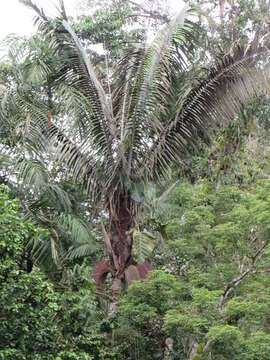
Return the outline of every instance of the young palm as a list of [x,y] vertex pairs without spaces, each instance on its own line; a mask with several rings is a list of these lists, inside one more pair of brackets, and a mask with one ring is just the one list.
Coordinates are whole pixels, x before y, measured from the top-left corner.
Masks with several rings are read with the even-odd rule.
[[[146,274],[148,267],[137,267],[132,254],[132,231],[136,226],[140,207],[132,195],[135,187],[141,186],[149,180],[160,181],[167,176],[172,165],[181,166],[186,154],[194,149],[199,141],[208,139],[218,125],[226,121],[231,121],[244,104],[255,95],[262,78],[262,71],[258,71],[259,61],[264,52],[263,44],[255,49],[251,46],[244,50],[239,44],[232,51],[216,60],[211,59],[211,66],[203,67],[193,62],[199,29],[190,19],[190,11],[186,7],[167,26],[163,28],[150,45],[144,44],[137,48],[129,48],[125,57],[116,65],[114,74],[108,73],[107,81],[99,81],[97,72],[90,60],[90,56],[84,49],[69,23],[62,2],[60,2],[61,17],[51,20],[29,0],[20,1],[31,7],[38,13],[39,29],[51,56],[50,60],[38,59],[42,67],[42,81],[33,90],[34,96],[22,96],[18,105],[21,114],[27,114],[26,144],[36,151],[45,152],[53,148],[65,168],[79,181],[83,183],[95,208],[106,220],[106,226],[102,225],[105,246],[110,261],[101,263],[96,267],[95,278],[98,283],[104,282],[107,273],[111,272],[114,280],[113,289],[116,296],[124,278],[137,278]],[[36,62],[31,60],[27,66],[31,73]]]

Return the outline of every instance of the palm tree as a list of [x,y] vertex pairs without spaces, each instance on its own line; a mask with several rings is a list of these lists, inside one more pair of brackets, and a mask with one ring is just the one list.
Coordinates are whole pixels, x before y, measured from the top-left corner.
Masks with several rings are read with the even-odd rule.
[[[95,270],[95,281],[101,285],[110,271],[113,278],[113,295],[115,302],[124,278],[133,279],[145,276],[150,267],[146,264],[136,264],[132,251],[133,243],[132,229],[136,228],[141,206],[133,196],[134,188],[142,187],[149,181],[160,182],[167,177],[172,166],[181,166],[187,154],[195,150],[199,141],[207,141],[218,126],[227,121],[232,121],[244,104],[255,95],[264,78],[258,64],[265,51],[262,43],[254,49],[252,44],[246,49],[237,44],[231,52],[210,61],[204,67],[194,60],[199,28],[191,19],[191,11],[185,8],[165,27],[158,33],[152,43],[130,48],[120,62],[115,65],[115,71],[112,75],[108,70],[107,79],[99,81],[97,71],[91,61],[91,54],[84,49],[68,21],[62,0],[60,3],[60,17],[51,20],[30,0],[20,1],[34,9],[38,15],[39,31],[46,46],[47,55],[41,58],[37,55],[34,59],[21,54],[21,70],[27,85],[10,88],[10,97],[17,96],[16,110],[25,124],[24,143],[34,154],[53,150],[65,170],[84,185],[95,210],[107,223],[101,224],[106,251],[109,259],[98,264]],[[38,77],[38,81],[29,81]]]

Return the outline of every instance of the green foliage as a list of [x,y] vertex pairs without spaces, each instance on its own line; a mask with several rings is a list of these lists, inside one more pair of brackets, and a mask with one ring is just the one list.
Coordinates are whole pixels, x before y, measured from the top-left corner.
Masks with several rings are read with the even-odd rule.
[[[57,294],[55,294],[52,287],[38,270],[34,270],[31,274],[23,273],[18,271],[17,278],[10,279],[1,285],[1,302],[2,306],[0,314],[1,322],[1,335],[0,358],[5,359],[24,359],[27,354],[31,354],[32,359],[36,358],[35,355],[41,354],[47,351],[49,358],[53,359],[53,354],[55,351],[55,338],[59,337],[59,330],[54,318],[59,308]],[[19,355],[11,355],[16,350]]]
[[24,220],[18,216],[18,204],[17,200],[14,200],[9,197],[9,189],[3,185],[0,185],[0,228],[1,234],[0,243],[1,267],[0,284],[11,279],[18,277],[20,270],[24,265],[24,261],[26,256],[25,249],[26,244],[32,239],[33,239],[48,235],[45,231],[32,225],[32,224]]
[[98,9],[90,16],[83,15],[75,22],[74,27],[75,30],[84,41],[90,42],[91,45],[96,44],[103,44],[104,50],[109,53],[110,61],[115,58],[119,58],[123,53],[126,47],[143,40],[145,35],[145,29],[142,27],[129,30],[128,28],[131,24],[133,15],[130,7],[127,3],[118,1],[112,1],[111,4],[108,0],[104,7]]
[[[270,262],[269,241],[269,180],[266,154],[262,161],[265,177],[240,184],[233,183],[216,187],[211,181],[201,180],[195,184],[184,182],[174,187],[166,199],[167,206],[152,211],[152,220],[149,215],[150,205],[146,208],[145,229],[153,230],[158,221],[166,218],[167,248],[161,248],[152,256],[158,267],[164,269],[153,271],[146,280],[134,282],[120,300],[117,313],[112,317],[106,316],[106,310],[97,302],[89,268],[85,265],[72,267],[66,270],[57,291],[35,266],[33,272],[27,273],[27,261],[24,257],[25,244],[32,238],[46,238],[49,233],[18,217],[18,202],[9,198],[6,188],[2,190],[0,219],[2,224],[1,253],[1,302],[3,306],[0,329],[3,340],[0,354],[3,359],[24,359],[31,349],[34,359],[112,359],[116,360],[163,359],[165,339],[169,337],[173,340],[173,352],[175,357],[186,358],[190,349],[190,338],[198,343],[196,359],[230,359],[267,360],[269,352],[269,298],[269,278],[264,271],[269,269]],[[221,308],[220,303],[226,287],[231,284],[231,290]],[[249,269],[247,275],[238,283],[232,281]],[[11,303],[10,298],[16,299]]]
[[25,359],[27,354],[33,354],[31,358],[35,359],[35,354],[46,352],[50,353],[54,347],[54,342],[59,333],[54,318],[58,310],[57,295],[54,293],[52,285],[47,282],[43,274],[38,269],[34,269],[30,274],[27,262],[31,261],[27,254],[25,246],[31,238],[47,235],[45,231],[22,219],[18,214],[18,202],[9,197],[7,188],[1,186],[0,203],[0,219],[1,233],[0,244],[1,252],[0,301],[1,305],[0,314],[1,323],[0,328],[1,337],[0,354],[0,359]]
[[[269,233],[268,229],[269,209],[268,189],[269,183],[269,166],[265,166],[268,160],[269,148],[257,169],[261,170],[264,166],[264,171],[256,180],[248,178],[245,183],[235,184],[233,178],[226,178],[231,184],[217,186],[210,181],[202,180],[193,185],[187,182],[178,185],[170,195],[170,200],[172,212],[166,228],[169,238],[167,251],[163,249],[160,256],[157,252],[153,258],[157,265],[163,269],[179,276],[179,285],[182,290],[176,301],[162,316],[163,331],[174,340],[174,351],[183,357],[187,356],[191,337],[199,343],[196,359],[223,359],[256,358],[255,351],[251,346],[254,332],[262,332],[261,338],[262,358],[267,357],[267,352],[269,328],[269,292],[267,288],[269,280],[263,270],[269,267]],[[230,289],[225,299],[222,303],[226,289]],[[256,157],[252,162],[253,167],[256,163]],[[249,155],[244,152],[243,157]]]
[[91,271],[86,267],[75,267],[73,271],[67,272],[65,281],[60,284],[60,290],[56,290],[41,271],[33,265],[29,269],[28,262],[32,261],[26,246],[30,239],[48,236],[48,232],[33,225],[19,216],[18,209],[18,201],[10,198],[8,188],[1,186],[0,199],[0,225],[1,229],[0,248],[1,259],[0,272],[0,301],[1,305],[0,314],[0,359],[7,360],[40,359],[55,359],[98,360],[104,355],[109,359],[113,358],[113,350],[107,352],[106,347],[106,340],[99,328],[105,320],[103,311],[98,308],[91,278]]
[[172,275],[157,270],[151,272],[146,281],[138,281],[134,283],[129,287],[126,295],[121,298],[118,311],[118,326],[115,331],[116,341],[123,344],[119,349],[121,359],[137,359],[138,354],[146,359],[156,358],[161,359],[163,353],[162,344],[165,339],[165,334],[162,328],[163,321],[163,317],[166,311],[177,304],[181,295],[180,287],[176,280]]
[[265,333],[261,331],[257,331],[259,332],[252,333],[250,337],[247,341],[246,344],[247,349],[245,355],[246,359],[251,360],[265,360],[269,357],[270,345],[270,337],[269,333]]
[[211,356],[213,356],[213,359],[223,359],[221,360],[230,359],[238,359],[243,353],[243,348],[244,340],[241,331],[235,327],[228,325],[219,325],[211,328],[207,335],[209,342],[210,340],[210,345],[207,352],[211,352]]

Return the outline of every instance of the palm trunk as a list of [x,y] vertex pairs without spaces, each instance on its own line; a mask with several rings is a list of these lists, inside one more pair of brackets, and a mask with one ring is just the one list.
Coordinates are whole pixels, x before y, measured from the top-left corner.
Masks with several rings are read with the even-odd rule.
[[133,240],[131,230],[135,222],[130,207],[130,201],[123,196],[118,196],[118,201],[114,201],[117,205],[110,211],[108,232],[102,224],[102,228],[105,246],[109,261],[102,261],[95,266],[94,271],[94,280],[101,295],[105,288],[107,274],[111,273],[113,279],[111,291],[111,298],[109,306],[109,313],[112,314],[117,310],[118,299],[123,287],[127,287],[132,281],[147,278],[148,272],[152,270],[152,265],[146,261],[141,264],[137,264],[132,255]]
[[130,230],[130,226],[126,226],[126,224],[114,223],[111,228],[110,235],[110,239],[112,251],[113,261],[113,265],[115,269],[115,276],[121,278],[126,268],[133,263],[132,254],[132,245],[133,241],[132,236],[127,232]]
[[124,227],[119,227],[119,223],[112,223],[112,225],[109,233],[107,233],[102,223],[103,234],[106,251],[110,261],[100,261],[95,267],[93,277],[100,294],[104,293],[107,274],[111,273],[113,279],[111,291],[111,300],[109,306],[109,313],[112,314],[117,310],[118,299],[122,289],[125,278],[125,272],[128,267],[136,263],[132,257],[132,236],[128,234],[128,228],[126,231]]
[[113,313],[116,311],[120,292],[121,292],[123,283],[125,279],[125,270],[131,265],[136,263],[132,257],[132,246],[133,240],[130,231],[134,222],[128,207],[128,202],[120,197],[118,205],[115,210],[110,212],[109,225],[109,231],[104,238],[105,243],[108,255],[109,254],[112,271],[113,282],[111,292],[111,302],[109,306],[109,313]]

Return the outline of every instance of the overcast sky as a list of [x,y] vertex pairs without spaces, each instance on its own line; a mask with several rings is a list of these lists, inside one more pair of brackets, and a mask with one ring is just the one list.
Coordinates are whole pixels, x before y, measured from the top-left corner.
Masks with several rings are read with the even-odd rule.
[[[21,35],[25,35],[30,34],[33,30],[33,11],[27,8],[23,5],[19,3],[19,0],[1,0],[0,23],[0,39],[2,39],[11,33],[15,33]],[[56,13],[56,8],[57,0],[35,0],[34,2],[45,9],[47,13],[51,14]],[[68,15],[76,15],[76,5],[78,4],[78,0],[64,0],[66,8]],[[183,4],[182,0],[169,0],[176,12],[181,10]]]

